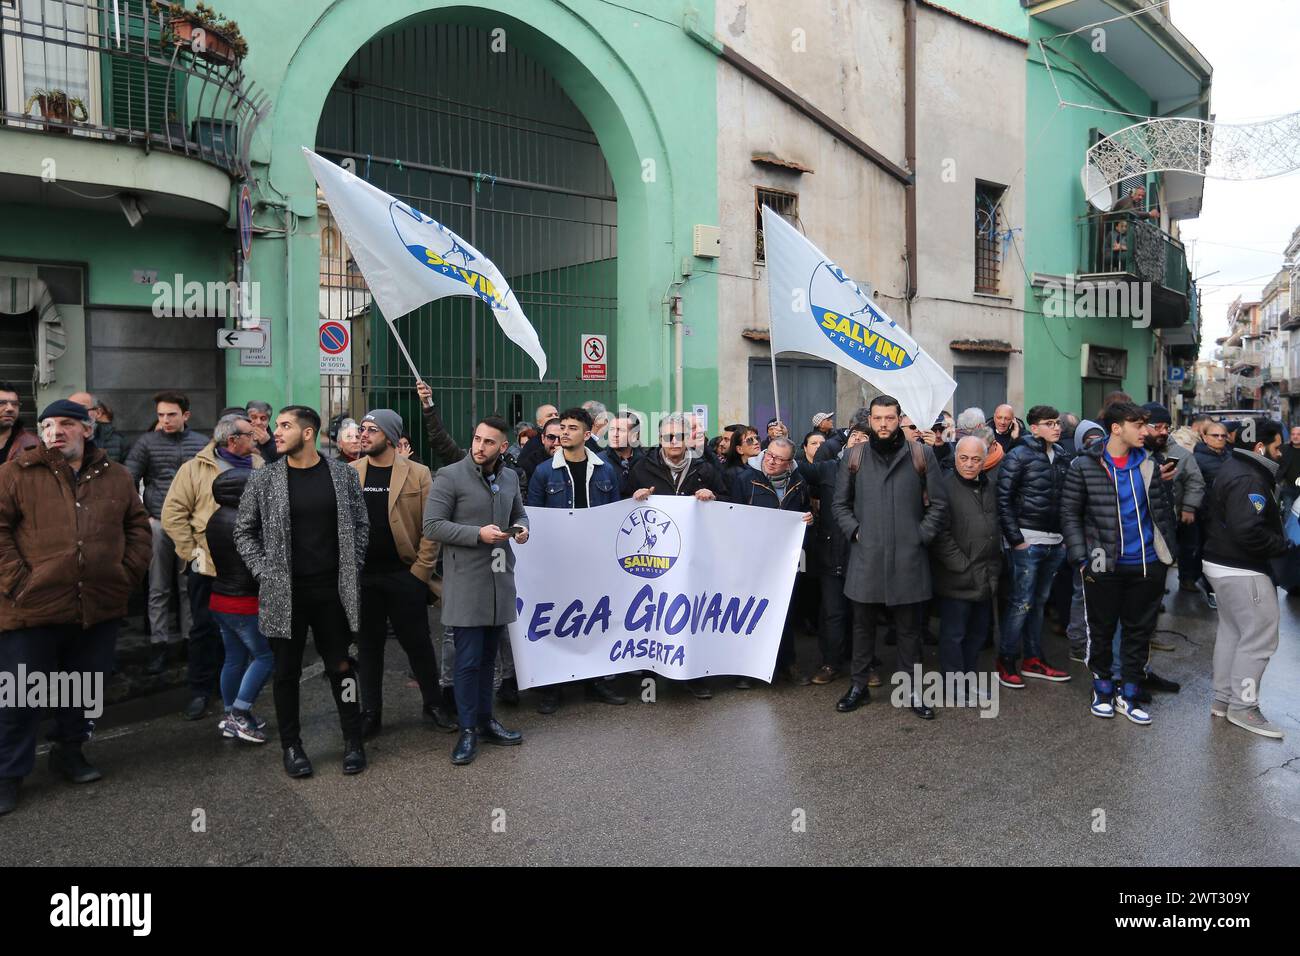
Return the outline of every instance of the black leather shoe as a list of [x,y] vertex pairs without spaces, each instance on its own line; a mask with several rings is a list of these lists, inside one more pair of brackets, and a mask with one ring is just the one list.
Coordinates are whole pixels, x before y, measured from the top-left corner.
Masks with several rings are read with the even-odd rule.
[[458,728],[457,720],[453,717],[449,717],[442,707],[430,704],[424,707],[423,713],[438,729],[448,733],[453,732]]
[[1177,682],[1163,678],[1152,671],[1147,673],[1146,677],[1141,682],[1142,690],[1166,693],[1178,693],[1182,686]]
[[836,711],[843,713],[851,712],[869,703],[870,697],[868,688],[864,685],[852,684],[849,690],[836,704]]
[[74,784],[83,784],[97,781],[102,778],[102,773],[87,761],[82,752],[81,745],[54,745],[49,753],[49,770]]
[[928,720],[934,720],[936,715],[935,710],[931,707],[914,698],[911,707],[912,712],[921,719]]
[[539,702],[537,706],[537,712],[540,714],[553,714],[558,708],[561,697],[560,689],[556,687],[541,688]]
[[477,731],[478,737],[483,743],[505,746],[514,746],[522,743],[522,736],[520,732],[506,729],[493,717],[485,723],[480,725]]
[[17,807],[18,792],[21,778],[0,778],[0,816],[10,813]]
[[207,713],[209,700],[208,696],[198,695],[191,698],[190,702],[182,713],[183,718],[189,721],[194,721],[203,718]]
[[516,677],[507,677],[502,680],[501,686],[498,688],[496,698],[503,703],[513,706],[518,705],[520,697]]
[[309,777],[313,772],[313,767],[306,753],[301,744],[296,744],[285,748],[283,752],[283,763],[286,773],[292,778]]
[[345,743],[345,751],[343,759],[343,774],[348,775],[359,774],[367,768],[367,760],[362,739],[355,738]]
[[607,681],[598,679],[587,683],[585,690],[585,696],[590,700],[594,700],[613,705],[623,705],[627,703],[626,698],[617,694]]
[[379,735],[382,731],[382,719],[379,713],[368,711],[363,711],[361,717],[361,731],[363,740],[369,740]]
[[455,765],[468,765],[476,758],[478,750],[478,743],[477,732],[473,730],[462,730],[451,756],[451,762]]
[[795,664],[791,664],[779,671],[778,676],[788,681],[795,686],[808,686],[811,682],[810,678],[802,673]]
[[155,653],[150,656],[144,668],[145,675],[156,676],[161,674],[166,670],[167,664],[167,652],[166,645],[162,645]]

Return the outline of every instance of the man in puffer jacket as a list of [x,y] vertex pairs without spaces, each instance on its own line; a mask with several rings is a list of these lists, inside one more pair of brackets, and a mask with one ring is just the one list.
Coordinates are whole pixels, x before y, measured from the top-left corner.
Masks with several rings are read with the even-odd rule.
[[[1086,661],[1093,675],[1092,715],[1110,719],[1117,710],[1135,723],[1148,726],[1152,718],[1140,704],[1141,686],[1169,564],[1173,563],[1172,545],[1176,536],[1172,481],[1164,479],[1154,459],[1142,448],[1147,431],[1145,410],[1131,402],[1120,401],[1107,406],[1101,424],[1109,435],[1072,461],[1063,491],[1061,523],[1070,561],[1082,571],[1088,631]],[[1118,698],[1112,675],[1112,640],[1117,621],[1121,622],[1121,684]]]
[[[191,631],[191,607],[188,599],[185,564],[176,554],[174,543],[164,531],[161,519],[163,506],[173,480],[182,465],[200,452],[209,442],[208,436],[189,430],[190,404],[187,395],[174,391],[162,391],[153,396],[158,422],[156,430],[141,435],[130,448],[125,465],[135,483],[144,482],[143,502],[148,513],[153,536],[153,556],[150,564],[148,610],[151,643],[155,652],[149,667],[150,672],[159,673],[163,668],[167,646],[188,637]],[[174,593],[179,606],[180,634],[171,628],[169,606]]]
[[[1044,658],[1041,641],[1043,615],[1057,569],[1065,557],[1060,525],[1060,497],[1069,460],[1056,446],[1062,429],[1057,408],[1039,404],[1027,412],[1029,434],[1011,449],[1002,465],[997,482],[998,511],[1003,537],[1007,544],[1011,578],[1008,604],[1002,626],[998,663],[999,683],[1010,688],[1024,688],[1024,676],[1062,683],[1071,679],[1068,672],[1050,666]],[[1023,648],[1024,662],[1018,669],[1018,659]]]

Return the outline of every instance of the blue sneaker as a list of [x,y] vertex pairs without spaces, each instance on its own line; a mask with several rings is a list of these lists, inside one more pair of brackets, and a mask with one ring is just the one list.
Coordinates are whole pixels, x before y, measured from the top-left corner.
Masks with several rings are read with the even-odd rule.
[[1093,693],[1090,711],[1092,715],[1101,718],[1113,718],[1115,713],[1114,700],[1114,682],[1109,680],[1093,679]]
[[1125,683],[1120,694],[1115,702],[1115,708],[1132,722],[1144,726],[1151,724],[1151,717],[1139,702],[1138,697],[1140,690],[1139,685],[1135,683]]

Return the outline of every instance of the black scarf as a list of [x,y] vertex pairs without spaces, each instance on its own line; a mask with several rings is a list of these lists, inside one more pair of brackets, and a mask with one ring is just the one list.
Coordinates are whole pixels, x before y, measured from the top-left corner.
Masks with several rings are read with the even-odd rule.
[[884,459],[890,460],[897,451],[902,447],[905,440],[902,428],[898,427],[890,438],[886,439],[879,438],[876,432],[872,431],[869,436],[869,442],[872,449]]

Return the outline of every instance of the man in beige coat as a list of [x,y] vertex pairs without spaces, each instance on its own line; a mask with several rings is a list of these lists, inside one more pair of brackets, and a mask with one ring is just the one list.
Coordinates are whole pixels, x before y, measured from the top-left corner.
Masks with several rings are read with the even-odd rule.
[[358,471],[370,522],[370,536],[360,582],[360,630],[359,639],[363,737],[372,738],[382,731],[382,699],[384,652],[389,624],[407,656],[422,695],[424,713],[438,728],[451,732],[456,726],[455,719],[443,713],[438,668],[429,631],[427,610],[438,551],[437,543],[423,536],[423,509],[433,481],[428,467],[396,454],[396,446],[404,430],[401,416],[389,409],[375,409],[363,417],[360,424],[361,457],[350,464]]
[[198,720],[207,713],[209,700],[218,696],[218,679],[224,656],[221,638],[208,609],[215,569],[205,536],[208,521],[218,508],[211,489],[218,474],[237,466],[257,468],[264,464],[254,449],[254,431],[250,421],[244,414],[228,414],[219,420],[213,432],[213,439],[192,458],[182,464],[172,481],[163,504],[160,518],[163,530],[173,543],[177,557],[189,569],[185,575],[192,623],[189,633],[188,678],[192,699],[182,715],[189,720]]

